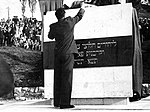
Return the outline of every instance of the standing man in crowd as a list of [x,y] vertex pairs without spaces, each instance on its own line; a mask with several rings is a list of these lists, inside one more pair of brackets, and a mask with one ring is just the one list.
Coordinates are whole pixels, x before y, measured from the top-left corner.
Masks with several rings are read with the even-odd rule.
[[4,40],[4,36],[2,28],[0,26],[0,46],[3,46]]
[[55,14],[58,20],[59,21],[50,25],[50,30],[48,34],[48,38],[51,39],[55,39],[55,43],[54,58],[55,56],[54,63],[54,107],[60,107],[60,109],[69,108],[74,108],[74,105],[70,105],[71,101],[72,83],[73,72],[74,60],[74,55],[77,54],[78,54],[78,52],[76,44],[74,40],[74,28],[75,24],[79,22],[82,18],[85,11],[83,8],[81,8],[75,17],[69,17],[71,16],[65,18],[65,10],[62,8],[60,8],[56,10]]

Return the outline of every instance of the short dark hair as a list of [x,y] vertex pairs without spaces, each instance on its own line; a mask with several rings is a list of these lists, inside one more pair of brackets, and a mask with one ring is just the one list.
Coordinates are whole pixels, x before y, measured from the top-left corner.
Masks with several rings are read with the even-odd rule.
[[55,14],[58,20],[59,19],[60,19],[64,17],[66,12],[65,12],[64,8],[58,8],[55,13]]

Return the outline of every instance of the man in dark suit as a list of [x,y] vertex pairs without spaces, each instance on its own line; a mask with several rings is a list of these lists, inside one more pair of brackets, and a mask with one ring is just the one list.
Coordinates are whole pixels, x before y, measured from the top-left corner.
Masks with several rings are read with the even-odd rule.
[[1,26],[0,28],[0,46],[3,46],[4,36]]
[[75,17],[70,17],[70,16],[65,18],[65,10],[62,8],[58,8],[60,9],[56,10],[55,14],[58,20],[59,21],[50,25],[50,30],[48,34],[48,38],[50,39],[54,39],[55,37],[55,43],[54,58],[55,56],[54,63],[54,106],[56,107],[60,107],[61,109],[66,108],[74,108],[74,105],[70,105],[71,101],[72,82],[73,73],[74,59],[74,55],[77,54],[78,54],[78,52],[76,44],[74,40],[74,28],[75,24],[79,22],[82,18],[85,11],[85,10],[81,8]]

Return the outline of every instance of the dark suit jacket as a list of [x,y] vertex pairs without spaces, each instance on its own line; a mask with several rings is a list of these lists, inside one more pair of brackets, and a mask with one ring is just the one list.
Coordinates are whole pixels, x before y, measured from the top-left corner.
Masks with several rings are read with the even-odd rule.
[[79,22],[82,18],[84,12],[81,8],[76,16],[72,18],[73,17],[68,17],[64,19],[50,25],[50,30],[48,36],[48,38],[53,39],[55,38],[55,55],[60,54],[68,54],[73,53],[77,54],[78,52],[76,44],[74,40],[74,28],[75,24]]

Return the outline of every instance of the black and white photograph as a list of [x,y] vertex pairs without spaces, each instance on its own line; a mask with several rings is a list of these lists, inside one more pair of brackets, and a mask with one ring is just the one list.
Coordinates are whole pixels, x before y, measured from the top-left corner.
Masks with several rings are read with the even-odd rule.
[[1,0],[0,3],[0,111],[3,112],[42,112],[55,112],[59,111],[64,112],[68,111],[83,112],[88,111],[93,112],[97,111],[102,112],[108,112],[112,111],[117,112],[128,111],[133,112],[150,111],[150,0]]

